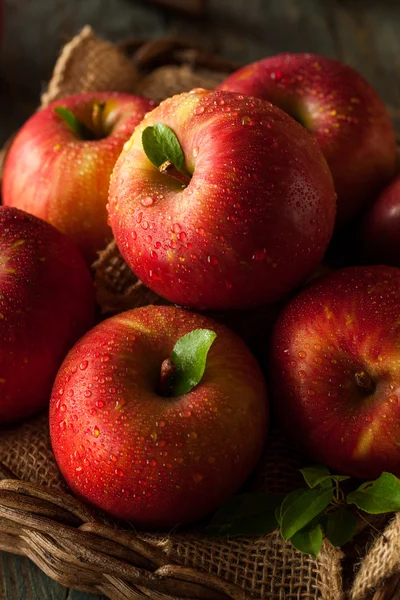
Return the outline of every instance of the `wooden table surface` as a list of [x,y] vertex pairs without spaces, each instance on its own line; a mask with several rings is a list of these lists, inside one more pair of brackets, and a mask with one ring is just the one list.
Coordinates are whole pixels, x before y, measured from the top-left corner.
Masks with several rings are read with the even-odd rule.
[[[37,103],[40,92],[48,78],[60,47],[86,23],[91,24],[97,33],[114,41],[137,36],[154,37],[167,34],[181,34],[230,59],[244,63],[269,55],[285,51],[297,52],[310,51],[338,58],[359,70],[377,89],[389,108],[398,130],[400,132],[400,2],[396,0],[204,0],[205,12],[198,18],[167,10],[168,0],[163,0],[164,7],[157,7],[157,2],[125,0],[16,0],[3,0],[5,7],[5,27],[0,54],[0,143],[28,116]],[[67,589],[53,582],[26,559],[0,553],[0,600],[94,600],[99,597]]]

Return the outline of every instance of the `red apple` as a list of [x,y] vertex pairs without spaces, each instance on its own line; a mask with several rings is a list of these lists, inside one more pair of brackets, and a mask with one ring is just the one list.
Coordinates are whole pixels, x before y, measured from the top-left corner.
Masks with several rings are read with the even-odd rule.
[[0,424],[29,416],[47,406],[56,373],[68,350],[83,333],[94,323],[94,291],[90,274],[78,250],[68,238],[44,221],[14,208],[0,206]]
[[327,465],[339,473],[362,478],[376,478],[385,470],[400,477],[400,343],[400,270],[392,267],[375,266],[371,267],[352,267],[334,272],[305,289],[286,306],[276,324],[272,339],[270,373],[275,409],[290,437],[316,461]]
[[[224,326],[207,317],[170,306],[148,306],[120,314],[101,323],[80,340],[70,352],[59,371],[53,390],[50,408],[50,425],[52,445],[57,462],[69,486],[77,495],[118,518],[127,519],[137,526],[154,528],[169,527],[193,521],[205,515],[223,503],[245,480],[258,460],[267,432],[267,394],[263,377],[256,361],[240,338]],[[209,351],[204,374],[199,384],[184,395],[164,397],[159,391],[160,372],[165,359],[169,358],[178,339],[198,328],[211,330],[218,334]]]
[[[106,206],[110,174],[124,144],[147,111],[154,107],[154,102],[141,97],[111,92],[92,92],[58,100],[46,108],[34,114],[20,130],[10,149],[5,166],[2,192],[4,204],[22,209],[47,221],[69,236],[77,244],[88,263],[95,259],[97,251],[103,249],[112,235],[107,220]],[[59,107],[67,108],[79,121],[75,132],[54,110]]]
[[370,262],[377,263],[382,263],[395,266],[400,267],[400,175],[386,188],[382,192],[378,198],[371,206],[368,210],[361,224],[361,233],[360,250],[364,258]]
[[[310,274],[323,256],[332,232],[335,216],[335,195],[330,172],[316,143],[307,131],[282,111],[266,102],[231,93],[197,89],[168,99],[148,115],[136,130],[117,161],[110,184],[109,216],[115,239],[126,262],[148,287],[171,302],[200,309],[226,309],[254,307],[278,300]],[[186,176],[155,167],[146,156],[142,143],[142,133],[159,122],[172,130],[183,150]]]
[[396,150],[394,130],[386,108],[376,92],[360,74],[350,67],[330,58],[308,54],[284,54],[264,59],[244,67],[230,76],[220,85],[220,89],[228,90],[268,100],[280,107],[302,124],[314,135],[330,167],[338,196],[338,224],[342,225],[352,219],[392,178],[395,170]]

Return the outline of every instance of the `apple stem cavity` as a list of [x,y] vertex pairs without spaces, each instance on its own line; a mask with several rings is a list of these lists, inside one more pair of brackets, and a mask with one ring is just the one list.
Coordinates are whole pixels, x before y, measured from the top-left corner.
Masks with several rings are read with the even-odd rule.
[[89,127],[70,110],[62,106],[58,106],[54,108],[54,112],[62,119],[63,119],[78,139],[88,141],[100,140],[108,136],[112,129],[113,123],[107,123],[105,118],[110,111],[108,109],[108,104],[105,102],[95,101],[93,104],[91,118],[91,127]]
[[167,358],[162,362],[161,367],[160,378],[158,388],[158,392],[160,396],[167,397],[172,395],[173,389],[174,378],[176,371],[176,367],[171,358]]
[[168,159],[159,167],[159,171],[175,179],[181,183],[184,187],[188,186],[191,180],[191,176],[185,172],[179,171]]
[[371,377],[367,372],[363,371],[359,371],[355,373],[355,380],[358,387],[367,395],[371,394],[375,391],[376,387],[375,383]]
[[54,107],[54,112],[66,123],[75,135],[78,138],[82,140],[92,140],[96,139],[94,134],[81,120],[77,118],[73,112],[66,108],[62,106]]

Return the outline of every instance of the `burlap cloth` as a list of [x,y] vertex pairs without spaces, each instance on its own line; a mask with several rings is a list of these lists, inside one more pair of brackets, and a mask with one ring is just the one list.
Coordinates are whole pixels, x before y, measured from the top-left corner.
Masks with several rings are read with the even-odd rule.
[[[167,553],[172,552],[179,557],[183,564],[203,569],[242,586],[252,598],[275,600],[342,600],[344,596],[341,563],[343,553],[326,541],[317,560],[298,552],[275,533],[255,538],[228,540],[211,540],[196,534],[178,534],[150,538]],[[62,50],[47,91],[42,95],[42,106],[65,95],[92,90],[115,90],[146,95],[158,101],[173,94],[197,87],[212,88],[225,76],[222,60],[211,67],[205,59],[196,64],[196,54],[183,50],[180,64],[164,65],[143,73],[144,64],[156,64],[160,56],[160,46],[152,56],[152,50],[144,57],[142,49],[131,59],[111,44],[95,37],[88,26]],[[0,459],[22,479],[61,489],[64,487],[52,454],[49,439],[46,413],[21,425],[0,431]],[[162,301],[138,282],[122,260],[115,245],[111,244],[101,255],[95,266],[98,300],[105,315],[136,306]],[[360,600],[371,596],[369,592],[389,576],[400,570],[400,520],[398,516],[388,528],[384,538],[379,538],[359,568],[353,588],[349,594],[352,600]],[[300,485],[298,468],[307,464],[276,431],[270,435],[264,457],[250,484],[258,489],[278,492],[290,490]]]

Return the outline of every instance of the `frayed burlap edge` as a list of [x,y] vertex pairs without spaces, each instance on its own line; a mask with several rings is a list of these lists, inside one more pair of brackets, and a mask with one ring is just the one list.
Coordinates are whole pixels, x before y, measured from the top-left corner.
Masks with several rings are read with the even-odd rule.
[[366,600],[372,597],[373,593],[379,588],[382,595],[379,595],[379,600],[384,600],[387,598],[400,599],[400,587],[399,583],[400,567],[400,513],[397,513],[388,525],[381,535],[375,535],[375,539],[366,555],[360,564],[350,593],[350,600]]
[[80,33],[71,40],[63,49],[57,62],[47,89],[43,94],[41,100],[42,108],[60,98],[74,94],[95,91],[112,90],[122,92],[132,92],[135,84],[138,80],[139,75],[132,61],[123,55],[113,44],[95,37],[90,26],[85,26]]

